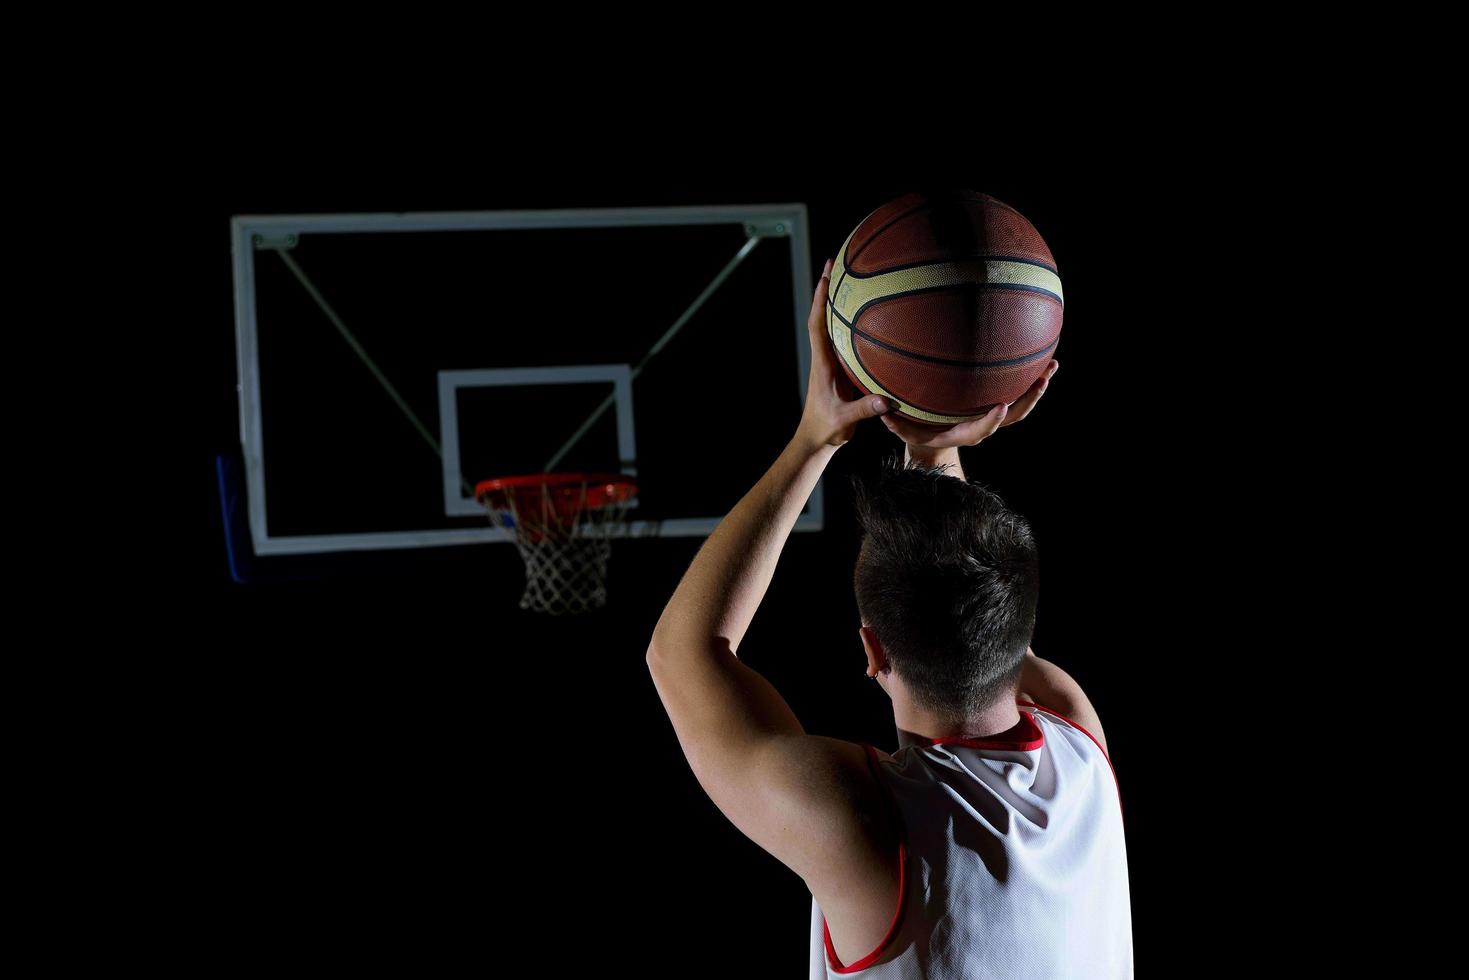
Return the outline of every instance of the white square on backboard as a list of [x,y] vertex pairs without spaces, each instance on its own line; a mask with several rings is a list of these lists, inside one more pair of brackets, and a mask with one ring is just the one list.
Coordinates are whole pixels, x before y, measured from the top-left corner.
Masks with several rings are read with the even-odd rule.
[[442,370],[437,374],[442,451],[444,504],[446,516],[484,516],[484,507],[472,497],[466,498],[461,491],[464,479],[460,466],[460,442],[457,412],[457,391],[462,388],[612,382],[613,388],[619,460],[623,474],[636,477],[636,453],[631,392],[631,370],[628,364],[595,365],[471,370]]

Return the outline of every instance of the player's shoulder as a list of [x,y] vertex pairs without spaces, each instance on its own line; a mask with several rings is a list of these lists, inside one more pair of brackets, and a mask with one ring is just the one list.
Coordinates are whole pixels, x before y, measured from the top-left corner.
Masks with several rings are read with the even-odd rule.
[[1097,744],[1110,762],[1110,757],[1099,717],[1088,702],[1080,702],[1066,705],[1062,710],[1024,700],[1018,700],[1016,706],[1023,710],[1031,709],[1034,714],[1055,719],[1080,732]]

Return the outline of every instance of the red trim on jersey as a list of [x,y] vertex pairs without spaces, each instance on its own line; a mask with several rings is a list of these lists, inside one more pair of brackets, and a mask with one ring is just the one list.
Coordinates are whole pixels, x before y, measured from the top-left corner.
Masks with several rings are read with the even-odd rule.
[[[1061,719],[1082,732],[1095,743],[1107,761],[1114,777],[1114,784],[1117,783],[1116,774],[1106,750],[1096,738],[1085,728],[1071,719],[1059,713],[1029,701],[1017,700],[1017,704],[1030,706]],[[1120,784],[1117,784],[1119,796],[1119,813],[1122,809],[1121,804]]]
[[956,744],[971,748],[1029,752],[1042,748],[1044,743],[1043,732],[1037,723],[1025,712],[1018,712],[1020,719],[1015,726],[1005,732],[992,736],[981,738],[965,738],[954,736],[942,737],[934,739],[920,739],[917,744],[925,746]]
[[877,771],[880,761],[875,748],[867,743],[861,743],[867,752],[869,767],[889,798],[900,834],[898,855],[899,877],[899,893],[894,917],[886,934],[878,946],[865,956],[848,966],[843,966],[834,949],[824,914],[822,918],[824,939],[829,968],[837,974],[850,974],[864,969],[873,964],[888,947],[896,936],[902,917],[906,887],[906,867],[907,861],[906,838],[906,827],[896,801],[891,795],[891,791]]

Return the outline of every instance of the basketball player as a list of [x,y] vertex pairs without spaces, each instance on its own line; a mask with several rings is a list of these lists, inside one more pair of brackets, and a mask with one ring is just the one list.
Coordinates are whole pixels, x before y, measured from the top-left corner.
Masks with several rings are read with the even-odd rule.
[[[1059,365],[1054,361],[1024,396],[973,421],[938,430],[890,417],[880,396],[858,397],[837,365],[823,321],[831,261],[827,263],[814,297],[809,326],[813,354],[806,403],[796,433],[776,462],[712,533],[666,606],[646,653],[651,676],[698,782],[736,827],[801,877],[811,891],[810,978],[1131,978],[1131,919],[1120,799],[1097,714],[1074,679],[1029,651],[1037,599],[1037,557],[1029,526],[993,494],[964,479],[956,446],[974,445],[1032,411]],[[905,466],[887,466],[875,491],[858,490],[858,510],[865,532],[855,578],[867,672],[892,699],[899,751],[807,734],[777,690],[736,657],[741,639],[762,600],[787,537],[823,469],[860,422],[876,415],[906,443]]]

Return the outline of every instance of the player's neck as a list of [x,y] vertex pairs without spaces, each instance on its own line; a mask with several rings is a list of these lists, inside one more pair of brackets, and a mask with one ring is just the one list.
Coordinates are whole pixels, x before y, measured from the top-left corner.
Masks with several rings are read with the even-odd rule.
[[1021,724],[1020,713],[1013,701],[1005,701],[960,725],[946,724],[916,709],[900,712],[896,703],[894,713],[900,747],[925,744],[941,738],[991,738],[1009,733]]

